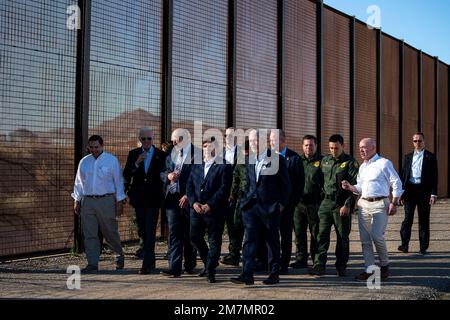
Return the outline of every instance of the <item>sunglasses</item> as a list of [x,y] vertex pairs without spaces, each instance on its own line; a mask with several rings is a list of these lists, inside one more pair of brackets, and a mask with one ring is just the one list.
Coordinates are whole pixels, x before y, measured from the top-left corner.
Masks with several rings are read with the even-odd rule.
[[150,137],[141,137],[141,139],[140,137],[141,141],[146,141],[146,140],[150,141],[153,139]]
[[414,143],[420,143],[423,141],[421,140],[413,140]]

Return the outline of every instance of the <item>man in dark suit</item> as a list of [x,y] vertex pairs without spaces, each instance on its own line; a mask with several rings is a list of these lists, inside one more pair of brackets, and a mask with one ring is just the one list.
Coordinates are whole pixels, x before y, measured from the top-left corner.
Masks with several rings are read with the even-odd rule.
[[286,136],[284,130],[272,130],[270,136],[270,143],[272,149],[285,159],[288,172],[291,190],[288,203],[281,214],[280,230],[281,242],[281,257],[280,270],[281,274],[287,274],[292,252],[292,243],[293,221],[294,211],[300,200],[302,198],[305,180],[304,170],[301,158],[297,153],[286,146]]
[[262,234],[265,235],[269,249],[269,259],[270,275],[263,283],[269,285],[275,284],[279,282],[280,263],[280,245],[279,230],[281,213],[287,204],[289,199],[289,177],[284,159],[277,154],[275,154],[265,147],[258,147],[258,141],[260,132],[252,129],[249,133],[249,143],[252,154],[246,168],[246,178],[247,180],[245,193],[241,200],[242,217],[244,222],[245,232],[245,236],[243,248],[243,270],[239,277],[230,279],[233,283],[250,285],[254,283],[253,275],[255,268],[255,261],[257,250],[258,237]]
[[180,277],[182,272],[183,253],[184,255],[184,268],[186,273],[192,274],[196,264],[196,252],[191,243],[189,233],[190,226],[188,198],[186,194],[186,184],[190,174],[192,166],[191,164],[197,163],[201,163],[201,150],[196,149],[191,143],[190,134],[186,129],[177,128],[173,132],[171,138],[174,145],[171,154],[167,156],[165,163],[165,169],[161,174],[161,178],[163,182],[163,192],[165,196],[166,213],[168,222],[169,232],[169,237],[168,241],[169,245],[168,251],[169,269],[161,271],[161,274],[169,277]]
[[[204,264],[204,269],[198,276],[203,276],[207,275],[207,279],[210,284],[216,282],[215,276],[221,251],[222,239],[222,235],[226,216],[228,212],[228,195],[230,191],[231,165],[223,163],[223,159],[216,157],[217,142],[213,138],[203,141],[203,163],[193,165],[190,176],[187,183],[187,195],[191,209],[190,214],[190,238],[192,243],[196,248]],[[204,238],[207,228],[209,248]]]
[[[227,229],[229,240],[228,253],[221,258],[221,263],[228,265],[239,266],[240,256],[243,234],[244,233],[243,226],[235,221],[236,203],[235,199],[230,198],[228,211],[225,222]],[[243,159],[242,150],[238,145],[234,127],[226,128],[225,135],[225,145],[223,159],[232,166],[231,174],[234,170],[238,161],[238,157]]]
[[425,255],[429,246],[430,230],[430,206],[435,204],[437,197],[438,171],[437,162],[435,155],[427,150],[425,150],[425,145],[424,134],[420,132],[413,135],[414,152],[406,155],[403,164],[401,176],[404,192],[401,200],[404,204],[405,218],[402,224],[400,233],[401,233],[402,244],[398,248],[399,251],[407,253],[409,249],[409,242],[410,240],[415,208],[418,206],[420,252]]
[[158,210],[160,206],[162,197],[162,183],[160,179],[160,174],[163,168],[165,158],[164,153],[153,145],[153,134],[150,128],[142,128],[139,133],[139,137],[142,147],[134,149],[129,152],[126,164],[123,173],[125,184],[125,189],[130,200],[130,204],[135,210],[138,227],[141,233],[144,242],[143,251],[144,260],[139,274],[149,274],[155,269],[155,245],[156,229],[158,217]]

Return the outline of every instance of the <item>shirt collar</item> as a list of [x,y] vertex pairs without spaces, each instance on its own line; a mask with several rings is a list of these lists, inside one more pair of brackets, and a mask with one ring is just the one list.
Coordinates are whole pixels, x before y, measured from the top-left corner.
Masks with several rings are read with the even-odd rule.
[[190,150],[191,146],[190,142],[189,144],[186,145],[183,149],[183,157],[187,156]]
[[423,154],[425,150],[426,149],[423,149],[419,152],[418,153],[415,149],[414,151],[414,155],[419,155],[419,156]]
[[287,147],[285,147],[278,153],[284,157],[286,157]]
[[[151,152],[153,150],[154,146],[153,144],[152,144],[149,149],[148,152]],[[145,152],[145,149],[142,147],[143,152]]]
[[381,157],[376,153],[373,157],[366,162],[368,164],[372,163],[379,159]]
[[205,161],[205,165],[211,166],[209,165],[211,165],[215,162],[216,158],[216,156],[207,161]]
[[96,158],[91,154],[90,156],[95,160],[99,160],[103,157],[106,152],[105,151],[101,151],[103,152]]

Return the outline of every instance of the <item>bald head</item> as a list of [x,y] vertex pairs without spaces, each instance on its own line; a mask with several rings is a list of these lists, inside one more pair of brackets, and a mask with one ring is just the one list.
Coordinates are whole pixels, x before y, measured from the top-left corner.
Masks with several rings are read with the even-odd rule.
[[374,139],[370,138],[365,138],[360,141],[359,146],[360,155],[363,160],[366,161],[370,160],[376,153],[376,143]]
[[171,139],[174,145],[175,146],[176,146],[178,150],[185,147],[187,145],[191,142],[190,134],[189,131],[183,128],[177,128],[172,132]]

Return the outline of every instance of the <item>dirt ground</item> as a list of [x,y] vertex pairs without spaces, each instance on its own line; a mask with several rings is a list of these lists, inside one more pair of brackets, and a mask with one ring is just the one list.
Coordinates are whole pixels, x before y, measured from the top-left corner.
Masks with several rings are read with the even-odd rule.
[[[420,300],[449,299],[450,287],[450,200],[441,200],[431,211],[431,244],[427,255],[419,255],[417,217],[413,229],[410,253],[404,254],[397,252],[400,237],[399,232],[404,213],[402,208],[398,214],[390,219],[386,235],[391,261],[391,276],[389,280],[381,283],[381,289],[368,289],[366,283],[356,282],[352,277],[362,272],[363,264],[356,217],[354,216],[351,237],[351,252],[347,276],[341,279],[336,276],[334,268],[334,240],[330,247],[327,273],[324,277],[316,278],[309,276],[306,270],[289,270],[289,274],[281,276],[280,284],[273,286],[266,286],[261,282],[267,275],[263,273],[256,274],[254,286],[241,286],[230,283],[229,278],[240,273],[240,268],[219,265],[216,284],[208,284],[204,278],[200,278],[196,275],[184,275],[180,278],[171,279],[158,274],[142,275],[137,274],[142,261],[133,256],[137,246],[125,246],[126,255],[125,270],[114,271],[114,257],[110,254],[103,254],[99,265],[100,271],[96,274],[81,275],[79,290],[70,290],[67,286],[67,280],[70,275],[66,273],[67,267],[71,265],[85,266],[84,256],[64,255],[9,261],[0,264],[0,299],[149,299],[262,300],[334,300],[338,299],[387,300],[405,300],[416,299]],[[164,258],[167,247],[166,243],[161,242],[157,244],[157,269],[167,268],[167,262]],[[227,252],[228,241],[224,236],[223,252]],[[200,271],[202,264],[199,259],[196,271]],[[336,238],[333,231],[332,239]]]

